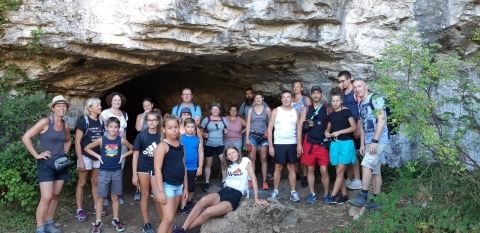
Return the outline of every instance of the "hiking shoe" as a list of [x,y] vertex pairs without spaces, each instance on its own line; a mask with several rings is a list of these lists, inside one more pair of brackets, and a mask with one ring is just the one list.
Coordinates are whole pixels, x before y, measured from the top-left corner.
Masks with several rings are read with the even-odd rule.
[[317,196],[314,194],[310,193],[307,197],[307,201],[306,202],[310,204],[315,204],[313,203],[317,202]]
[[203,191],[206,192],[207,192],[210,187],[210,184],[209,183],[205,183],[203,186]]
[[349,183],[351,184],[346,185],[347,188],[353,190],[357,190],[362,188],[362,181],[358,179],[354,179],[354,180]]
[[343,204],[348,201],[348,196],[344,195],[346,196],[342,195],[337,195],[335,198],[335,202],[338,204]]
[[45,232],[52,233],[61,233],[61,231],[57,228],[55,226],[53,221],[46,221],[45,228]]
[[145,225],[144,223],[143,229],[143,233],[155,233],[154,229],[153,229],[151,224],[150,223],[146,223]]
[[300,185],[302,188],[306,188],[308,185],[308,181],[306,176],[303,176],[301,179]]
[[364,194],[363,192],[359,192],[355,198],[349,200],[348,202],[353,205],[357,206],[362,207],[366,206],[367,202],[367,195],[369,194]]
[[75,216],[77,220],[77,221],[82,222],[83,222],[87,220],[87,216],[86,212],[82,209],[78,209],[80,210],[77,210],[77,212]]
[[269,186],[267,182],[263,182],[262,185],[262,189],[264,190],[268,190],[269,188]]
[[46,233],[45,228],[44,226],[40,227],[37,227],[35,233]]
[[295,191],[293,191],[292,193],[291,191],[290,200],[294,202],[299,202],[300,200],[299,194]]
[[125,229],[124,224],[119,221],[120,220],[114,219],[113,218],[112,223],[113,229],[118,232],[123,232]]
[[125,205],[125,201],[123,197],[124,196],[119,196],[118,199],[120,205]]
[[106,198],[104,198],[103,203],[104,206],[107,207],[110,205],[109,200]]
[[324,204],[336,204],[335,200],[334,199],[331,195],[327,195],[323,197],[323,200]]
[[273,200],[279,199],[278,198],[278,191],[274,191],[271,193],[271,197],[269,197]]
[[172,233],[186,233],[185,229],[184,229],[181,227],[177,225],[174,225]]
[[137,190],[134,195],[133,200],[136,201],[140,201],[141,197],[141,194],[139,190]]
[[102,228],[103,224],[102,222],[97,222],[99,223],[92,223],[92,229],[91,233],[100,233],[102,232]]
[[369,200],[371,201],[367,202],[366,206],[365,204],[366,209],[381,209],[381,205],[377,203],[376,204],[373,200]]

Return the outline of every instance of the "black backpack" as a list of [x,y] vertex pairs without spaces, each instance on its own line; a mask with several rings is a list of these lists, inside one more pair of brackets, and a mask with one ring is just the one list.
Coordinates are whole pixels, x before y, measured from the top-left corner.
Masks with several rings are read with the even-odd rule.
[[[384,98],[385,102],[385,110],[387,118],[387,126],[389,139],[391,135],[396,135],[398,132],[398,128],[399,124],[396,122],[394,120],[392,116],[392,110],[390,107],[390,105],[388,99]],[[369,105],[372,110],[375,110],[374,106],[372,101],[377,94],[375,93],[374,93],[370,96]]]

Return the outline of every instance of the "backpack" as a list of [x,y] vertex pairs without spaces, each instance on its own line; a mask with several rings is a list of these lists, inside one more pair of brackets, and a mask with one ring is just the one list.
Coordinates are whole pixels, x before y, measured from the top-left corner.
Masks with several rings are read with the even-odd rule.
[[[391,135],[396,135],[398,132],[398,128],[399,124],[396,122],[394,120],[392,116],[392,110],[389,105],[389,101],[388,100],[384,98],[385,102],[385,110],[387,118],[386,125],[387,123],[388,135],[389,139]],[[375,95],[377,95],[378,94],[374,93],[370,96],[369,105],[372,110],[375,110],[374,106],[372,101]]]
[[[86,130],[84,134],[85,135],[86,135],[89,129],[89,120],[87,116],[85,114],[84,117]],[[104,129],[103,122],[100,120],[99,119],[102,131]],[[126,113],[124,112],[122,110],[122,113],[124,113],[124,117],[126,117]]]
[[[207,118],[207,123],[206,123],[204,128],[207,133],[208,133],[208,126],[211,121],[211,117],[209,115]],[[227,125],[224,119],[224,117],[220,117],[223,124],[226,129]]]
[[[176,109],[176,113],[175,116],[179,118],[181,116],[179,115],[182,108],[181,109],[181,104],[179,104],[174,107],[178,108]],[[199,106],[195,104],[193,104],[194,108],[194,112],[192,112],[192,117],[195,111],[196,112]]]

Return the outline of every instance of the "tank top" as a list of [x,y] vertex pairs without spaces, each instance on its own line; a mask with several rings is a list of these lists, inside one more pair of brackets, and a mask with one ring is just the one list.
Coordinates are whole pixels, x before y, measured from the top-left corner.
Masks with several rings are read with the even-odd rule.
[[264,106],[262,111],[259,115],[255,110],[255,108],[252,108],[252,113],[250,123],[250,130],[251,132],[255,132],[263,134],[266,131],[268,123],[267,107]]
[[240,118],[237,117],[235,121],[230,121],[227,116],[225,119],[227,122],[227,134],[225,134],[225,140],[240,139],[242,138],[242,132],[241,134],[242,127],[241,123]]
[[56,131],[54,127],[54,120],[52,116],[48,117],[49,122],[47,131],[41,134],[40,134],[39,138],[40,144],[40,148],[41,152],[46,151],[50,151],[52,157],[56,155],[66,154],[65,153],[64,148],[65,138],[66,140],[65,131],[65,124],[63,120],[62,121],[63,125],[61,130],[60,131]]
[[200,140],[197,135],[193,135],[189,136],[189,135],[184,134],[180,136],[180,143],[184,146],[185,156],[185,166],[187,171],[192,171],[197,170],[199,153],[198,155],[198,153]]
[[291,106],[299,113],[301,113],[306,106],[306,96],[304,96],[302,95],[301,99],[297,102],[292,102]]
[[122,145],[120,136],[118,136],[114,139],[113,140],[108,138],[107,136],[103,136],[102,139],[102,144],[100,149],[101,151],[101,157],[103,162],[104,163],[100,165],[100,170],[109,171],[116,171],[121,170],[121,166],[120,162],[121,152]]
[[292,108],[292,109],[288,111],[283,109],[282,107],[278,107],[274,123],[275,130],[274,131],[274,144],[297,144],[296,137],[296,132],[297,120],[298,116],[296,110]]
[[163,181],[171,185],[179,185],[183,184],[185,172],[184,161],[183,162],[184,150],[181,144],[177,147],[170,144],[165,140],[162,140],[169,145],[169,151],[165,154],[163,162],[162,173]]

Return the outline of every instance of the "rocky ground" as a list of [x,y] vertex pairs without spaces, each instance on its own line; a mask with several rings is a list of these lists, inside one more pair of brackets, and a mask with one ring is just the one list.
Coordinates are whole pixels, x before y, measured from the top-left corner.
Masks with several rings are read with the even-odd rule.
[[[252,199],[245,199],[237,210],[226,215],[225,217],[213,219],[203,225],[201,230],[197,229],[193,232],[227,232],[244,233],[253,232],[257,233],[270,232],[331,232],[336,228],[349,224],[352,218],[348,214],[348,205],[325,205],[320,201],[315,204],[307,204],[305,201],[308,191],[305,187],[298,190],[303,200],[298,203],[294,203],[288,200],[288,185],[286,181],[283,181],[280,190],[280,197],[277,203],[270,203],[269,206],[261,207],[255,206]],[[85,233],[91,231],[91,224],[94,220],[93,208],[91,206],[91,202],[87,202],[86,208],[89,214],[89,219],[85,222],[77,222],[74,217],[74,202],[70,200],[73,206],[62,206],[58,212],[59,216],[60,227],[64,232],[73,233]],[[120,215],[126,226],[126,232],[142,232],[142,222],[139,210],[139,202],[133,201],[133,190],[128,190],[125,196],[126,205],[121,206]],[[104,218],[104,233],[110,233],[116,232],[111,227],[109,223],[112,218],[111,214]],[[157,227],[160,221],[155,212],[151,201],[150,215],[152,224]],[[176,215],[175,224],[182,224],[187,216]],[[206,194],[198,185],[196,200]],[[260,191],[261,198],[268,198],[270,191]],[[210,188],[209,193],[218,190],[218,181]],[[321,188],[319,183],[317,189],[321,193]]]

